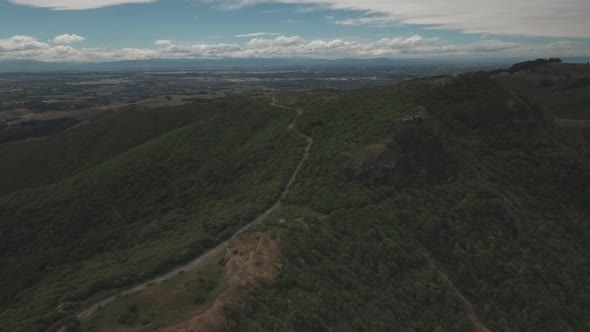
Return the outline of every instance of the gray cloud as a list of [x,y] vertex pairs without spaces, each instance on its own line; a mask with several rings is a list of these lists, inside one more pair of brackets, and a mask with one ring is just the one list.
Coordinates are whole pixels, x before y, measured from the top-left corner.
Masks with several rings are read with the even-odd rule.
[[590,1],[585,0],[480,0],[322,0],[193,0],[205,3],[214,3],[221,8],[239,8],[245,6],[266,3],[281,3],[298,5],[323,6],[330,9],[359,11],[362,15],[352,19],[340,20],[340,24],[372,25],[379,26],[398,24],[416,24],[446,28],[475,33],[556,37],[571,37],[590,38]]

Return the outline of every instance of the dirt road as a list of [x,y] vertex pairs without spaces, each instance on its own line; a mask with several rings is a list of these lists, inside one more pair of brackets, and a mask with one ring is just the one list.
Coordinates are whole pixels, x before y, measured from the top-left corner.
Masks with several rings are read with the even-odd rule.
[[296,112],[296,116],[293,121],[286,130],[294,130],[298,135],[306,140],[306,146],[301,159],[285,187],[278,200],[267,210],[253,221],[243,227],[235,233],[227,240],[206,252],[187,264],[177,267],[172,270],[130,288],[121,291],[86,308],[77,315],[78,319],[83,320],[93,314],[100,308],[107,305],[113,301],[119,296],[131,294],[142,290],[152,284],[157,284],[167,280],[177,275],[182,271],[190,271],[205,265],[214,257],[225,251],[229,243],[238,235],[251,228],[262,221],[280,205],[282,200],[286,197],[290,190],[304,164],[309,159],[311,148],[314,142],[312,138],[301,133],[296,128],[296,121],[303,113],[301,110],[278,104],[273,100],[272,105],[279,108]]

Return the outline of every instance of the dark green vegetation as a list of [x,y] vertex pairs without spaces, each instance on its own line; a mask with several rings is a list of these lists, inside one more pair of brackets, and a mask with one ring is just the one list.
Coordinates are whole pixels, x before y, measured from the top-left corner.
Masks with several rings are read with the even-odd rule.
[[[404,82],[398,85],[345,92],[312,91],[278,100],[305,111],[296,128],[315,139],[312,152],[287,198],[283,222],[269,222],[262,226],[276,233],[284,248],[280,275],[276,283],[245,292],[243,311],[226,310],[229,331],[471,331],[474,325],[496,331],[590,331],[590,142],[588,66],[547,61],[526,66],[513,73],[477,73]],[[2,146],[13,154],[1,181],[12,181],[0,199],[2,331],[42,331],[57,320],[82,307],[81,302],[100,291],[131,284],[197,255],[225,238],[273,203],[300,158],[304,142],[294,132],[285,130],[294,114],[262,102],[232,98],[218,103],[172,109],[167,113],[127,113],[41,141]],[[167,284],[147,289],[128,303],[124,300],[98,314],[115,316],[116,329],[141,326],[144,320],[172,323],[187,317],[166,316],[156,300]],[[218,275],[210,280],[197,281],[185,290],[183,307],[208,304],[223,286]],[[66,150],[59,150],[70,135],[79,135]],[[97,133],[111,133],[97,140]],[[46,159],[50,168],[39,167]]]
[[539,59],[526,61],[514,64],[508,70],[508,72],[513,73],[524,70],[529,70],[539,66],[555,63],[561,63],[562,61],[561,59],[557,58],[551,58],[547,59],[537,58]]
[[189,124],[203,115],[192,107],[186,107],[152,110],[133,107],[117,114],[113,119],[108,117],[88,125],[37,141],[14,144],[0,144],[0,155],[9,157],[3,159],[0,165],[0,195],[29,187],[33,187],[53,183],[92,167],[96,166],[130,149],[140,145],[169,131]]
[[0,144],[17,140],[39,138],[57,133],[75,125],[80,122],[77,119],[69,118],[41,121],[34,120],[24,121],[20,123],[16,126],[10,127],[4,122],[0,122]]
[[[192,258],[225,239],[275,202],[300,159],[305,142],[292,131],[285,130],[296,114],[269,105],[266,101],[257,102],[245,99],[227,99],[205,105],[189,105],[174,109],[154,110],[132,110],[43,140],[2,146],[2,194],[0,202],[0,331],[45,331],[59,319],[76,312],[85,300],[97,293],[132,284]],[[121,317],[124,324],[132,324],[134,316],[132,309]]]
[[[274,287],[262,287],[248,294],[249,311],[228,313],[233,322],[228,331],[471,331],[473,323],[469,321],[461,298],[444,279],[445,273],[472,305],[481,323],[492,331],[590,331],[590,205],[590,127],[560,128],[552,122],[556,111],[534,102],[538,86],[531,81],[520,81],[520,89],[512,88],[518,76],[492,77],[485,72],[454,77],[407,82],[395,86],[358,91],[344,94],[315,92],[289,100],[306,111],[298,126],[315,140],[314,150],[289,198],[289,202],[329,214],[329,218],[304,217],[303,222],[288,222],[281,226],[272,226],[284,241],[285,264],[280,278]],[[567,100],[566,87],[554,87],[555,104]]]
[[501,75],[497,78],[502,81],[502,83],[511,88],[528,97],[531,102],[545,110],[549,116],[556,118],[586,119],[590,119],[590,113],[588,110],[588,101],[590,93],[590,65],[578,64],[554,63],[545,65],[531,67],[526,70],[521,70],[511,75]]
[[124,325],[133,325],[137,322],[138,318],[138,306],[136,305],[130,305],[125,312],[124,312],[119,316],[118,320],[119,324]]

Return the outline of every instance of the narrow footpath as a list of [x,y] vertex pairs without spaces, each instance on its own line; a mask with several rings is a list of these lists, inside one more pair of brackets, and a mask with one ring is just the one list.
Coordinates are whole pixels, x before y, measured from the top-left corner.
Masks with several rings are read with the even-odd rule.
[[296,116],[291,124],[285,129],[295,131],[297,135],[305,139],[307,143],[301,159],[285,187],[278,200],[268,209],[254,220],[240,229],[227,240],[216,246],[185,265],[179,266],[165,273],[150,279],[142,283],[121,291],[97,302],[82,310],[77,316],[78,320],[83,320],[95,313],[98,309],[107,305],[112,302],[118,297],[124,295],[132,294],[142,290],[151,285],[160,283],[170,279],[177,275],[182,271],[191,271],[203,266],[210,262],[211,259],[224,252],[231,241],[237,236],[243,233],[264,220],[270,214],[278,208],[289,192],[291,187],[296,180],[304,164],[309,158],[311,149],[314,142],[312,138],[299,132],[296,128],[296,122],[303,113],[302,110],[278,104],[273,98],[272,106],[286,110],[296,112]]
[[442,279],[446,281],[449,287],[452,291],[456,293],[459,298],[463,303],[464,309],[466,314],[468,318],[472,323],[474,332],[491,332],[483,323],[479,317],[472,304],[459,290],[452,281],[446,273],[439,268],[431,257],[427,254],[424,254],[431,268],[437,272],[441,277]]

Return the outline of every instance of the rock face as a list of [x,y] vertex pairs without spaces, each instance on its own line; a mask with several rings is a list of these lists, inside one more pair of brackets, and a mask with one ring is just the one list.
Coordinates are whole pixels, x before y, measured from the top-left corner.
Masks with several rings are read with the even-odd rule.
[[449,175],[448,162],[448,153],[444,137],[440,133],[434,120],[426,114],[424,107],[420,106],[415,114],[401,118],[394,126],[391,141],[380,154],[366,161],[358,168],[357,173],[364,182],[376,185],[420,185],[440,182]]

